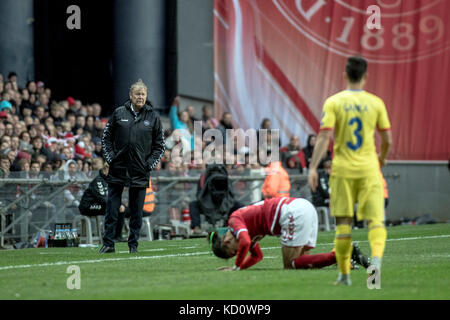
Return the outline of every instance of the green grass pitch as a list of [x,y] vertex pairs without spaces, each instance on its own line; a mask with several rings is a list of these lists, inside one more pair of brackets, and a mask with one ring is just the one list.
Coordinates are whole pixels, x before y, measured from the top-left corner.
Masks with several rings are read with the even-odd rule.
[[[250,300],[333,299],[450,299],[450,223],[419,226],[401,226],[388,228],[388,240],[384,256],[380,290],[369,290],[366,285],[367,274],[363,268],[351,272],[353,286],[347,287],[332,285],[337,276],[337,267],[333,266],[318,270],[283,270],[279,237],[266,237],[260,242],[265,258],[251,269],[235,272],[216,271],[219,266],[232,266],[235,259],[223,260],[212,256],[208,251],[209,247],[205,239],[140,242],[139,254],[130,256],[126,242],[116,245],[116,254],[100,255],[95,248],[47,248],[0,251],[0,299],[116,299],[187,300],[246,299]],[[311,253],[327,252],[333,248],[334,232],[319,232],[317,247]],[[67,289],[68,265],[80,266],[81,289]],[[368,253],[367,229],[352,231],[353,240],[358,241],[363,252]]]

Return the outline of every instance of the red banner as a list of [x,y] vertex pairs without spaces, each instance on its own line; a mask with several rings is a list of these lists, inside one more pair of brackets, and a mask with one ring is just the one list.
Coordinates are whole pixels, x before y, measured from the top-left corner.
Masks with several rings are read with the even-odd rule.
[[[450,156],[450,30],[450,0],[215,0],[214,13],[215,73],[215,103],[216,115],[226,111],[231,111],[238,126],[244,129],[258,128],[263,118],[271,119],[273,128],[280,128],[282,143],[287,145],[290,135],[297,134],[305,145],[308,133],[317,133],[323,104],[327,97],[346,88],[343,74],[346,60],[349,56],[360,55],[368,60],[368,79],[365,89],[384,99],[392,125],[393,145],[389,159],[416,160],[448,160]],[[366,12],[370,5],[375,5],[380,14],[380,29],[368,29],[368,23],[376,23],[376,11]]]

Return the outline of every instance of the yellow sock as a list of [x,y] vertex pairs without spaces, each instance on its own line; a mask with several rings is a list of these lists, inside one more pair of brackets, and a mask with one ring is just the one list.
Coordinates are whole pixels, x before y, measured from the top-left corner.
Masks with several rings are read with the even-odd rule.
[[369,228],[368,237],[371,249],[371,257],[377,257],[381,259],[383,257],[386,241],[387,236],[387,232],[383,222],[369,222]]
[[336,227],[335,245],[336,251],[335,253],[338,266],[340,273],[346,275],[350,273],[350,262],[352,249],[351,230],[350,225],[345,224],[341,224]]

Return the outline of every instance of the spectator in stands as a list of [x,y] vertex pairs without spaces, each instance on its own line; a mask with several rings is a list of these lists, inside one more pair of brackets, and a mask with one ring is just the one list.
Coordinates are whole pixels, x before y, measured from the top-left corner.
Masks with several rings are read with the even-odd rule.
[[[26,158],[23,158],[18,161],[19,168],[20,166],[20,171],[28,173],[30,170],[30,160]],[[30,176],[26,175],[27,178]]]
[[163,170],[167,168],[167,164],[171,161],[171,151],[167,146],[167,139],[166,141],[166,148],[163,157],[162,157],[160,162]]
[[32,138],[31,143],[33,147],[33,154],[37,155],[41,154],[45,156],[48,161],[53,161],[54,157],[54,156],[51,151],[45,148],[44,147],[42,138],[39,136],[35,136],[37,137]]
[[260,128],[261,129],[265,129],[270,130],[271,128],[271,120],[267,118],[264,118],[261,123]]
[[45,90],[45,86],[44,82],[40,81],[39,80],[36,84],[37,90],[36,88],[36,93],[40,95],[44,94]]
[[301,148],[300,141],[299,137],[295,135],[291,135],[289,144],[281,148],[280,147],[280,151],[281,161],[283,166],[288,169],[298,169],[301,174],[306,166],[305,156]]
[[38,98],[39,104],[39,106],[43,107],[45,111],[49,109],[48,103],[49,105],[49,100],[48,96],[44,93],[43,93],[39,95],[39,100]]
[[92,170],[92,166],[91,162],[87,161],[83,161],[82,166],[82,171],[86,176],[88,178],[92,178],[93,171]]
[[1,100],[0,107],[0,111],[6,112],[8,114],[12,114],[12,106],[11,102],[4,100],[2,102]]
[[103,130],[105,129],[107,121],[107,119],[103,119],[97,118],[95,121],[95,127],[96,131],[95,136],[101,138],[102,136]]
[[5,135],[11,137],[12,137],[14,132],[14,128],[12,124],[13,123],[7,122],[5,126]]
[[22,132],[26,131],[25,125],[23,121],[18,121],[20,122],[16,122],[14,126],[14,135],[19,136]]
[[30,135],[31,141],[31,145],[32,143],[33,138],[37,136],[37,132],[36,127],[34,124],[30,124],[32,125],[27,126],[27,130]]
[[[46,156],[42,154],[37,154],[39,155],[34,155],[32,156],[32,160],[35,160],[38,161],[42,166],[47,160]],[[56,162],[59,158],[59,156],[57,155],[55,155],[53,162]]]
[[0,121],[0,139],[4,136],[5,132],[5,127],[4,123]]
[[74,112],[70,111],[66,113],[66,121],[62,123],[65,132],[70,132],[74,134],[76,134],[75,130],[76,122],[76,117]]
[[29,102],[33,107],[33,112],[36,106],[36,95],[33,93],[30,94]]
[[76,118],[76,122],[74,127],[73,130],[76,135],[83,134],[84,132],[84,128],[86,124],[86,120],[85,116],[81,115],[78,115]]
[[34,81],[30,81],[28,82],[26,87],[30,94],[31,96],[31,94],[35,94],[36,92],[36,83]]
[[25,88],[24,87],[21,91],[22,102],[20,106],[20,110],[23,110],[24,108],[28,108],[32,110],[33,112],[34,107],[35,106],[31,104],[29,100],[30,99],[30,95],[29,91]]
[[307,139],[307,143],[306,147],[303,148],[303,151],[306,162],[306,167],[309,168],[310,161],[311,161],[314,148],[316,139],[316,135],[314,134],[310,134]]
[[90,133],[92,137],[95,137],[96,130],[95,129],[95,120],[94,116],[91,115],[86,117],[86,123],[83,129],[85,133]]
[[218,120],[213,117],[213,110],[211,105],[204,105],[202,108],[202,125],[203,131],[204,131],[208,129],[213,129],[217,128],[220,124]]
[[[312,157],[313,152],[316,140],[316,135],[312,134],[310,136],[309,134],[307,141],[307,145],[306,147],[302,149],[305,156],[306,163],[306,167],[309,168],[309,164]],[[319,169],[323,169],[324,162],[325,163],[332,155],[330,149],[329,151],[328,149],[326,154],[320,162],[318,167]]]
[[43,121],[43,120],[45,117],[45,110],[44,106],[40,105],[39,105],[35,108],[34,115],[40,120],[38,121]]
[[14,151],[15,156],[17,156],[17,154],[19,151],[20,140],[18,136],[15,135],[11,137],[10,142],[10,147],[4,152]]
[[92,171],[96,172],[100,170],[104,167],[104,163],[103,159],[99,157],[100,158],[93,158],[92,161]]
[[315,192],[311,191],[312,193],[312,202],[314,206],[319,207],[329,207],[329,200],[330,196],[329,181],[331,170],[331,159],[329,158],[324,161],[323,165],[324,169],[319,172],[319,177],[318,186]]
[[53,119],[54,124],[57,125],[61,124],[64,120],[64,119],[61,115],[61,106],[57,104],[55,104],[51,106],[50,111],[50,115]]
[[[79,171],[78,164],[73,160],[69,160],[64,167],[64,171],[62,172],[63,176],[63,180],[67,181],[72,180],[83,180],[87,178],[83,172]],[[79,185],[73,184],[68,186],[64,192],[64,198],[67,206],[71,207],[72,206],[78,207],[79,203],[83,192]],[[62,175],[58,175],[60,179]]]
[[201,119],[196,118],[195,115],[195,110],[194,106],[190,105],[186,107],[186,110],[189,116],[191,122],[193,125],[195,121],[199,121]]
[[70,147],[69,146],[65,146],[61,151],[61,158],[66,161],[70,160],[74,158],[74,155]]
[[220,121],[220,125],[216,128],[222,133],[223,138],[223,142],[226,143],[227,141],[227,137],[226,130],[229,129],[234,129],[232,122],[232,114],[229,112],[224,112]]
[[179,109],[180,105],[179,98],[177,95],[173,101],[169,112],[169,116],[171,124],[172,130],[178,130],[185,139],[190,142],[190,148],[189,152],[194,149],[194,128],[193,123],[190,118],[188,112],[185,110],[180,112]]
[[[41,165],[41,172],[43,177],[48,179],[52,176],[53,172],[53,167],[51,162],[46,162]],[[40,162],[35,160],[34,162],[36,162],[40,164]],[[32,163],[33,165],[33,160]]]
[[96,118],[102,117],[101,116],[102,109],[100,105],[101,104],[95,103],[91,106],[93,107],[93,111],[92,115]]
[[39,162],[35,160],[32,160],[30,164],[29,178],[33,179],[37,179],[43,177],[43,176],[40,172],[40,170],[41,166]]
[[96,137],[94,137],[98,139],[98,140],[95,141],[95,145],[94,154],[95,157],[100,157],[100,159],[103,155],[101,140],[100,140]]
[[9,171],[20,171],[20,167],[18,165],[16,161],[16,152],[12,150],[10,150],[6,152],[6,154],[8,157],[10,161],[11,165],[9,169],[11,170]]
[[165,142],[166,142],[166,146],[169,151],[171,151],[171,158],[178,157],[180,161],[192,151],[190,141],[184,133],[183,135],[183,131],[178,129],[173,131],[171,135]]
[[8,178],[10,171],[11,162],[7,154],[0,154],[0,178],[3,179]]

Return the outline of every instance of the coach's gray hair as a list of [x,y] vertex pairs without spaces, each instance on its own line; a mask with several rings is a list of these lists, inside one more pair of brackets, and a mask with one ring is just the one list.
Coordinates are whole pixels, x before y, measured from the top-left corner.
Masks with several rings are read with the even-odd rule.
[[146,92],[148,92],[147,86],[145,85],[141,79],[140,78],[137,82],[132,84],[130,88],[129,94],[131,95],[135,89],[141,88],[145,89]]

